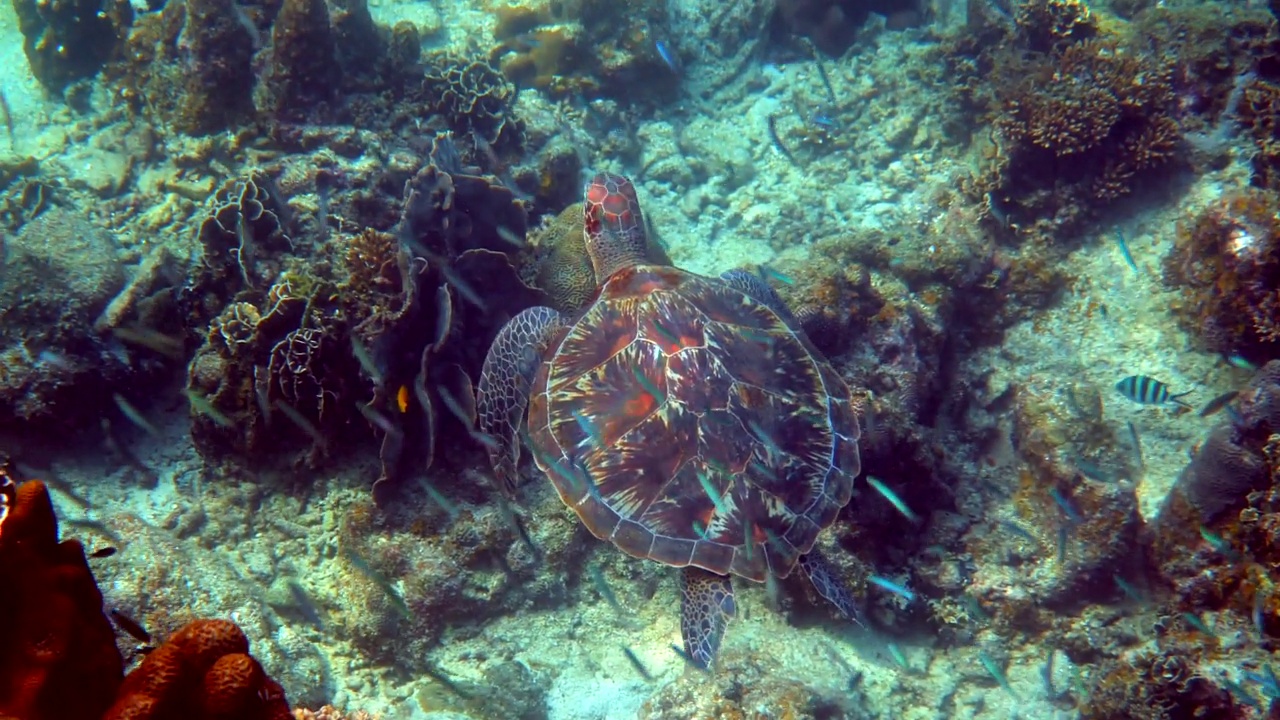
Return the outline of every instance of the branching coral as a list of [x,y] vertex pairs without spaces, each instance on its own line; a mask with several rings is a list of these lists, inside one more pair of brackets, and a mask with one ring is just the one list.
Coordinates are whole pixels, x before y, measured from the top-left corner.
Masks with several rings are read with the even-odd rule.
[[1048,54],[1030,55],[1010,49],[997,60],[993,122],[1002,140],[1001,155],[982,185],[1015,225],[1027,225],[1047,218],[1061,227],[1087,217],[1108,203],[1131,192],[1142,179],[1175,159],[1181,134],[1172,114],[1176,105],[1172,68],[1156,57],[1110,37],[1075,42]]
[[1046,52],[1058,47],[1094,36],[1097,30],[1097,22],[1084,0],[1026,0],[1016,5],[1014,16],[1017,32],[1029,49],[1040,52]]
[[1254,78],[1253,82],[1244,88],[1242,102],[1239,110],[1242,122],[1254,140],[1255,150],[1252,159],[1254,174],[1253,183],[1260,187],[1280,190],[1280,84],[1260,78]]
[[1174,247],[1164,261],[1164,282],[1182,289],[1182,297],[1173,309],[1184,327],[1197,334],[1204,345],[1212,351],[1242,354],[1258,362],[1280,356],[1280,258],[1280,199],[1267,191],[1250,191],[1218,200],[1202,211],[1179,223]]

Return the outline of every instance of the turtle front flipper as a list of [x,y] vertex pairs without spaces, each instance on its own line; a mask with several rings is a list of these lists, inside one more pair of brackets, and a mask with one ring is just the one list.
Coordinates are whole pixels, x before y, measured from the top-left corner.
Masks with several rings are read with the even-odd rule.
[[761,277],[753,273],[739,269],[724,272],[720,276],[721,280],[730,286],[754,300],[769,307],[791,328],[798,328],[799,326],[789,308],[773,288]]
[[812,583],[818,594],[833,604],[847,618],[862,627],[866,627],[852,593],[848,587],[835,573],[816,547],[807,554],[800,557],[799,562],[800,566]]
[[524,423],[529,402],[530,386],[546,351],[557,333],[569,324],[568,319],[555,310],[547,307],[535,306],[521,312],[504,325],[489,348],[478,383],[477,410],[478,429],[493,441],[488,448],[491,465],[499,488],[509,496],[513,495],[517,483],[520,452],[520,430]]
[[702,669],[708,668],[715,659],[730,618],[735,614],[736,606],[730,577],[689,566],[681,572],[681,629],[686,653],[691,663]]

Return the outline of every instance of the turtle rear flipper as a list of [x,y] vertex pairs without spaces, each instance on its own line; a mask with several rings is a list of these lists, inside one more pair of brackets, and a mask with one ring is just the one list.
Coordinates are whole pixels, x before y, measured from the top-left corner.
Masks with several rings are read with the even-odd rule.
[[684,569],[681,576],[681,630],[687,655],[691,663],[700,668],[707,669],[714,661],[729,620],[735,613],[735,601],[730,577],[689,566]]
[[517,483],[520,452],[520,429],[524,423],[528,407],[530,386],[549,345],[558,332],[569,325],[568,319],[552,308],[536,306],[522,311],[503,326],[489,348],[478,383],[477,404],[478,429],[493,440],[488,450],[494,475],[500,489],[509,496],[513,496]]
[[826,560],[815,547],[807,554],[800,557],[799,564],[814,586],[819,595],[831,602],[845,617],[862,627],[866,627],[852,593],[847,586],[834,572]]

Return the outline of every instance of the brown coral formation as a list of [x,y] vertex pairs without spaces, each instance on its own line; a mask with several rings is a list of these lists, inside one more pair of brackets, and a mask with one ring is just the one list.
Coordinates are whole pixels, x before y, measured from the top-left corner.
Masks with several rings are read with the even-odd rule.
[[[307,222],[290,223],[289,208],[270,174],[259,171],[226,183],[211,200],[199,234],[204,251],[201,270],[185,295],[190,326],[203,327],[203,343],[188,366],[188,391],[214,408],[210,413],[193,404],[193,441],[206,460],[240,466],[300,470],[339,456],[362,443],[381,439],[382,470],[376,496],[383,501],[391,480],[431,465],[438,434],[455,434],[466,447],[473,423],[468,415],[472,383],[495,325],[544,297],[519,281],[513,262],[526,230],[524,205],[499,179],[465,164],[449,133],[433,138],[429,162],[405,181],[401,204],[379,198],[364,202],[369,226],[348,222],[330,244],[293,243],[289,234]],[[315,174],[317,194],[337,193],[344,179],[327,171]],[[449,461],[465,462],[464,453],[452,452]]]
[[126,36],[134,15],[133,6],[121,0],[16,0],[12,3],[20,31],[24,37],[23,48],[32,72],[38,81],[50,92],[60,95],[70,83],[95,75],[117,50],[120,42]]
[[1177,318],[1210,351],[1243,355],[1258,363],[1280,356],[1280,218],[1280,200],[1272,192],[1252,190],[1220,199],[1179,223],[1174,247],[1163,262],[1165,283],[1181,290],[1181,297],[1173,307]]
[[1047,52],[1056,48],[1093,37],[1097,31],[1097,20],[1084,0],[1028,0],[1015,4],[1014,19],[1017,33],[1029,49],[1039,52]]
[[268,252],[293,247],[285,222],[288,216],[288,208],[275,189],[273,180],[264,172],[252,171],[243,176],[230,179],[220,187],[209,201],[206,216],[201,223],[198,238],[202,246],[204,267],[213,276],[202,280],[206,283],[227,284],[233,287],[255,287],[272,274],[273,267],[258,267],[259,261],[269,259]]
[[[1174,587],[1177,601],[1184,607],[1195,611],[1233,608],[1245,616],[1251,615],[1255,593],[1263,592],[1270,607],[1280,603],[1280,597],[1273,592],[1277,580],[1268,569],[1274,566],[1280,533],[1280,506],[1275,481],[1278,475],[1275,449],[1280,438],[1280,362],[1273,361],[1260,369],[1242,391],[1237,415],[1215,428],[1201,444],[1162,507],[1152,527],[1152,558],[1166,581]],[[1223,552],[1217,544],[1200,542],[1199,527],[1220,535],[1229,550]],[[1188,553],[1190,547],[1202,548]]]
[[572,3],[550,2],[529,6],[510,4],[497,9],[498,20],[494,33],[496,42],[488,61],[514,83],[536,88],[558,98],[604,95],[628,102],[638,102],[671,96],[680,79],[667,65],[656,47],[657,40],[665,40],[669,49],[678,47],[666,34],[668,22],[663,4],[648,0],[576,0]]
[[1243,96],[1240,108],[1241,121],[1247,129],[1255,146],[1252,162],[1254,170],[1253,182],[1256,186],[1280,191],[1280,82],[1256,77],[1252,82],[1243,89]]
[[1056,230],[1088,218],[1113,201],[1132,192],[1142,180],[1154,178],[1153,171],[1175,161],[1180,143],[1180,129],[1172,114],[1176,105],[1172,66],[1135,46],[1111,36],[1070,43],[1058,50],[1032,56],[1011,48],[996,63],[992,119],[1001,139],[1000,154],[979,187],[1013,226],[1029,226],[1040,220]]
[[264,80],[265,97],[258,102],[259,107],[280,118],[293,121],[303,120],[315,106],[324,104],[335,97],[341,75],[328,8],[324,0],[283,0],[272,27],[270,64]]
[[143,15],[127,41],[125,50],[107,71],[108,78],[117,88],[121,98],[156,125],[195,135],[210,134],[248,122],[254,114],[252,91],[255,79],[252,63],[258,40],[253,22],[243,20],[244,11],[231,0],[190,0],[186,2],[167,4],[161,12]]

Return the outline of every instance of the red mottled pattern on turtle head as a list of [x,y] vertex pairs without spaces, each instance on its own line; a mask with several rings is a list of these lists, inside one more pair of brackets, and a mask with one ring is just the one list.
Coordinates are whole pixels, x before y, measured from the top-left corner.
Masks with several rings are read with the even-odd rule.
[[633,184],[625,177],[608,173],[597,173],[585,188],[583,209],[586,244],[598,284],[603,285],[617,270],[646,262],[647,239],[641,207]]

